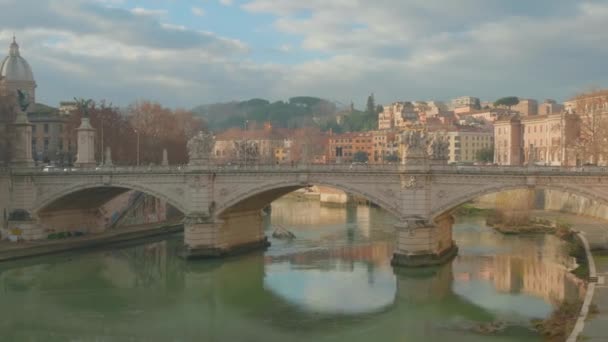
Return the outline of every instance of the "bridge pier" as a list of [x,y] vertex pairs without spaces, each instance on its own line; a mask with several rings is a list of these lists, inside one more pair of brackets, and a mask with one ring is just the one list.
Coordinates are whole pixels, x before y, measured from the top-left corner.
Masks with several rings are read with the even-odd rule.
[[457,255],[458,249],[452,238],[452,227],[454,220],[451,215],[447,214],[441,216],[431,223],[426,220],[415,218],[404,220],[395,225],[397,232],[397,238],[396,249],[391,262],[392,266],[417,267],[435,266],[448,262]]
[[220,219],[198,214],[190,215],[186,216],[184,221],[185,241],[186,248],[185,257],[190,258],[213,258],[242,253],[258,249],[264,249],[270,245],[264,233],[261,213],[259,210],[251,211],[237,212],[225,215]]

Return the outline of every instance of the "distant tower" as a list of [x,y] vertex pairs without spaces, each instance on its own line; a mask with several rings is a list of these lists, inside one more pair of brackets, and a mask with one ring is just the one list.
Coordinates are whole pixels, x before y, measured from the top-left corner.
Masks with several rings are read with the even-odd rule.
[[35,104],[35,90],[37,86],[33,74],[32,70],[27,61],[20,55],[19,47],[14,36],[10,46],[8,56],[4,58],[0,65],[0,88],[4,88],[7,93],[15,93],[18,89],[28,94],[31,104]]

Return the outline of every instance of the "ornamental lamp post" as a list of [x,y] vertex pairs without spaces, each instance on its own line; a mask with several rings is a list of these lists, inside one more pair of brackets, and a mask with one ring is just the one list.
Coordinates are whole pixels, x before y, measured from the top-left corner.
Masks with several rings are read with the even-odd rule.
[[134,132],[135,132],[137,137],[136,152],[136,165],[139,166],[140,164],[140,135],[137,129],[135,129]]

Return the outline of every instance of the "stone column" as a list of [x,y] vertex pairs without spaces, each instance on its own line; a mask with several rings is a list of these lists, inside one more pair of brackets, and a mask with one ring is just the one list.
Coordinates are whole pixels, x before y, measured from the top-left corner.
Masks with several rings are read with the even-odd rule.
[[11,166],[16,167],[33,167],[35,164],[32,157],[32,125],[29,121],[25,112],[20,110],[13,124],[13,126],[15,137],[13,144],[13,153],[11,161]]
[[393,266],[422,267],[438,265],[449,261],[456,256],[458,249],[452,238],[452,226],[454,221],[452,215],[446,214],[436,219],[434,223],[431,223],[426,220],[415,218],[407,219],[396,224],[397,236],[396,250],[394,254],[391,262]]
[[88,117],[83,117],[81,120],[81,124],[77,131],[77,156],[75,164],[78,167],[86,168],[89,167],[95,167],[96,163],[95,158],[95,148],[94,144],[95,132],[94,128],[91,125]]
[[184,220],[185,241],[186,251],[185,256],[188,258],[209,258],[220,257],[247,252],[257,249],[265,248],[270,245],[264,234],[263,229],[261,211],[250,211],[229,214],[221,219],[214,219],[207,215],[195,213],[186,216]]
[[163,149],[162,162],[162,166],[169,166],[168,155],[167,149],[165,148]]

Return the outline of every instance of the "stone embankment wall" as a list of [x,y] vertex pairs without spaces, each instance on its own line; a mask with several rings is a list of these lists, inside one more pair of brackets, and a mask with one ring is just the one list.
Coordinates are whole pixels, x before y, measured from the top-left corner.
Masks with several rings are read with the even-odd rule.
[[[513,190],[497,194],[490,194],[479,198],[474,202],[481,207],[494,208],[499,201],[504,208],[505,201],[511,201],[513,205],[521,207],[522,203],[527,203],[530,209],[536,209],[566,212],[574,214],[599,218],[608,220],[608,206],[599,203],[590,199],[576,195],[554,190]],[[522,201],[522,198],[530,198],[533,200],[527,201]]]
[[340,190],[328,187],[319,186],[315,188],[317,188],[320,195],[320,200],[321,204],[333,205],[338,206],[344,206],[348,203],[349,197],[346,193]]
[[[118,219],[118,226],[126,226],[162,222],[180,215],[166,202],[151,196],[138,193],[134,191],[129,191],[114,198],[99,208],[84,210],[56,210],[39,214],[41,228],[36,239],[45,239],[49,234],[67,232],[80,232],[88,234],[99,233],[111,228]],[[7,218],[9,213],[8,193],[9,185],[8,178],[0,176],[0,240],[8,238]]]

